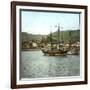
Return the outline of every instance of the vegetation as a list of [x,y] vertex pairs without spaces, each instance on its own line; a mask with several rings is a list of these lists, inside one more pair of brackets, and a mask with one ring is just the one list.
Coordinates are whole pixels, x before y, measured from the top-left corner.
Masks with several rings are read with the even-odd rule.
[[[60,34],[60,38],[59,36],[60,40],[61,41],[62,41],[66,43],[68,43],[70,41],[74,42],[73,43],[77,41],[80,41],[80,30],[69,30],[65,31],[61,31]],[[56,40],[57,42],[58,32],[54,32],[52,35],[54,40]]]
[[41,41],[42,37],[46,37],[46,35],[33,34],[25,33],[27,32],[21,32],[21,38],[22,42],[32,40],[34,41],[37,40]]
[[[29,48],[34,48],[39,47],[37,48],[45,46],[47,44],[51,43],[51,39],[53,43],[54,42],[58,42],[58,32],[56,31],[57,32],[53,32],[51,36],[51,34],[45,35],[39,35],[31,34],[24,32],[21,33],[21,41],[22,45],[21,43],[22,48],[26,49]],[[80,30],[68,30],[66,31],[60,31],[60,38],[59,36],[60,42],[61,42],[65,44],[66,42],[66,44],[69,43],[73,43],[80,42]]]

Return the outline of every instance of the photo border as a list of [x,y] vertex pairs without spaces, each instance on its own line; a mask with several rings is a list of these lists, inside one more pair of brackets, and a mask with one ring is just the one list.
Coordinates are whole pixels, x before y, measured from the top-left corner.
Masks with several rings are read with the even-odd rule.
[[[12,1],[11,4],[11,87],[12,89],[17,88],[24,88],[37,87],[41,87],[56,86],[60,86],[71,85],[86,84],[88,83],[87,72],[88,74],[87,69],[87,17],[88,19],[87,14],[87,6],[79,5],[72,5],[62,4],[46,3],[30,2],[24,2],[16,1]],[[85,58],[84,62],[85,60],[84,65],[85,65],[84,70],[85,70],[84,75],[84,81],[67,82],[59,82],[49,83],[45,83],[29,84],[17,85],[17,80],[16,82],[17,78],[17,72],[16,65],[17,67],[16,59],[16,55],[17,57],[16,52],[16,42],[17,44],[16,39],[17,34],[16,29],[16,6],[32,6],[47,7],[62,8],[68,8],[77,9],[81,9],[85,10],[84,14],[85,12],[84,19],[85,23],[84,23],[85,25],[84,30],[85,34],[83,35],[85,35],[84,42],[84,48],[85,52],[84,53],[85,57],[84,60]]]

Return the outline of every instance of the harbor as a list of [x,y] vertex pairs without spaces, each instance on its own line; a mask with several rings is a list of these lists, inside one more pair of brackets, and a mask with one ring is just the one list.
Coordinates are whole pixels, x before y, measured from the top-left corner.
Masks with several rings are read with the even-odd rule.
[[[20,69],[20,78],[42,78],[57,77],[74,76],[80,76],[80,44],[79,40],[75,39],[75,40],[72,39],[70,35],[72,31],[69,31],[69,38],[71,39],[65,39],[67,40],[66,42],[62,40],[60,32],[60,26],[58,26],[57,31],[57,36],[56,40],[53,39],[53,35],[51,31],[48,36],[42,36],[42,38],[38,40],[30,40],[23,42],[22,43],[21,52]],[[46,38],[49,37],[48,39]]]
[[43,78],[54,77],[58,77],[73,76],[79,76],[80,74],[80,56],[78,55],[74,55],[58,56],[47,56],[43,55],[42,51],[40,50],[36,50],[38,51],[22,51],[21,54],[20,69],[20,77],[23,78]]
[[[71,37],[75,34],[71,33],[74,31],[69,31],[67,36],[70,37],[64,40],[62,37],[61,39],[62,35],[60,29],[60,25],[58,24],[57,28],[57,32],[56,36],[53,37],[53,33],[52,30],[51,30],[49,35],[43,36],[42,35],[42,39],[38,40],[37,39],[35,40],[30,40],[22,42],[22,49],[23,51],[32,50],[30,51],[35,50],[39,50],[40,49],[44,54],[45,55],[55,56],[60,55],[58,56],[62,55],[60,56],[65,55],[79,55],[80,53],[80,40],[79,36],[81,35],[76,35],[80,33],[78,29],[75,37],[74,35],[74,38]],[[64,34],[63,37],[65,37]]]
[[[23,17],[21,30],[20,37],[20,78],[30,78],[28,79],[37,78],[42,78],[59,77],[76,76],[80,76],[80,50],[81,52],[80,47],[81,42],[80,39],[80,14],[70,13],[65,13],[61,12],[57,13],[53,12],[35,12],[27,11],[27,14],[26,12],[22,13],[22,19]],[[28,15],[28,19],[27,17]],[[37,16],[39,17],[36,17]]]

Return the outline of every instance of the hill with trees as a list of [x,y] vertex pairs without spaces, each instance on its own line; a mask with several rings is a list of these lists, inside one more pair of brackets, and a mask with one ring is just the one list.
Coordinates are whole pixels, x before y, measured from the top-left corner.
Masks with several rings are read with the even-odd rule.
[[[60,38],[59,36],[61,42],[62,41],[67,43],[69,41],[75,42],[76,41],[80,41],[80,30],[67,30],[65,31],[60,31]],[[37,41],[42,41],[42,38],[44,43],[44,40],[48,42],[50,42],[50,37],[51,39],[50,34],[46,35],[32,34],[27,33],[25,32],[21,32],[21,40],[22,42],[31,40],[34,41],[39,40]],[[52,35],[52,41],[58,41],[58,32],[56,31],[57,32],[53,32]]]

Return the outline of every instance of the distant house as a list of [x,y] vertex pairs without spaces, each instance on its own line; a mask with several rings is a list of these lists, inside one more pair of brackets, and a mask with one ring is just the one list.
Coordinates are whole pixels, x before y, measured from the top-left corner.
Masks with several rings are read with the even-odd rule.
[[33,48],[37,48],[38,47],[37,43],[33,42],[32,44]]

